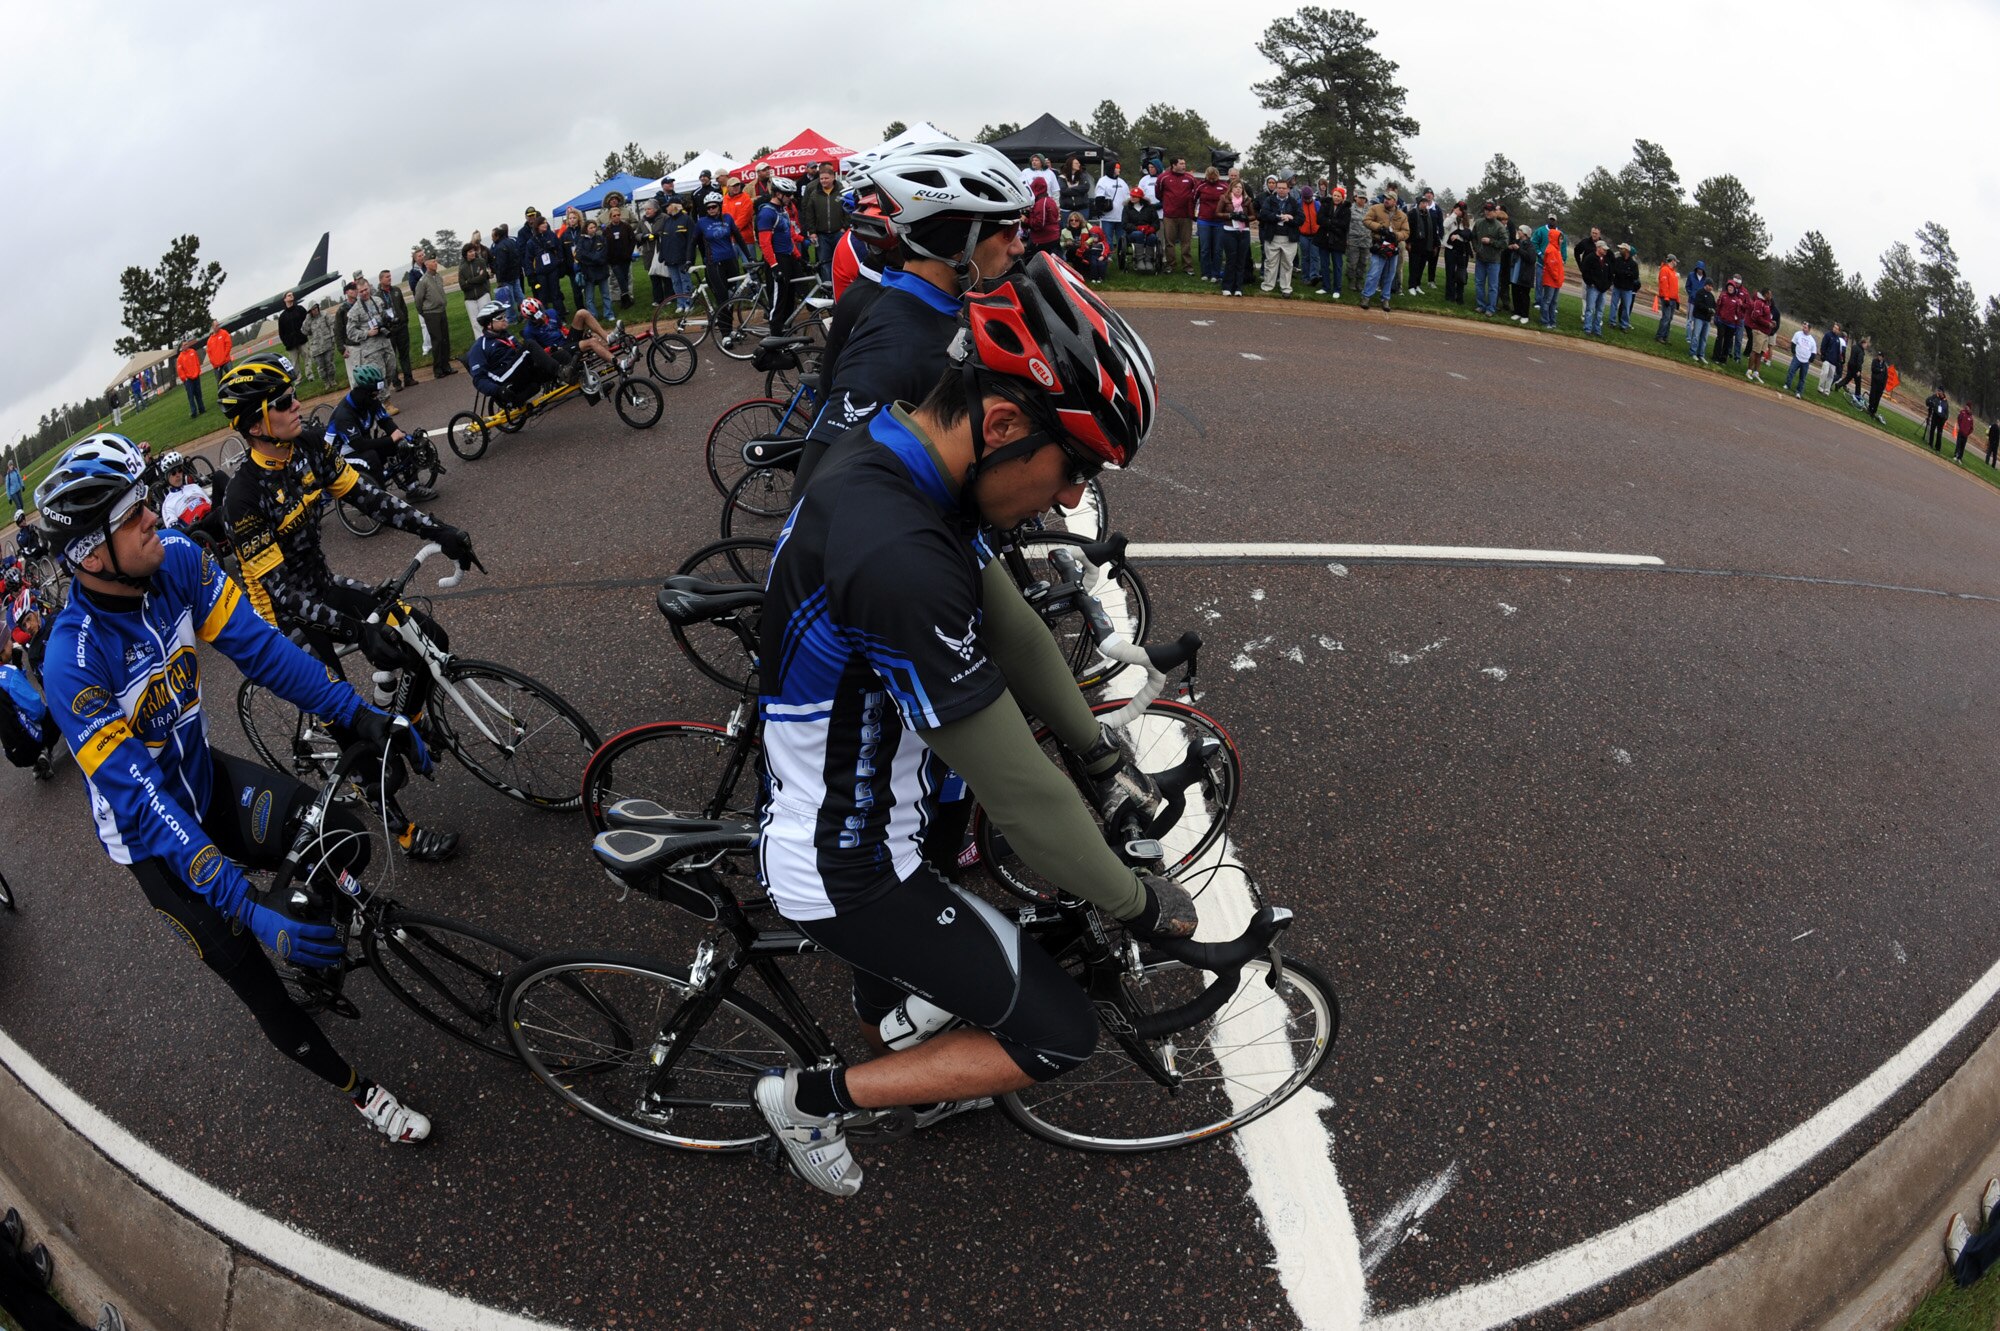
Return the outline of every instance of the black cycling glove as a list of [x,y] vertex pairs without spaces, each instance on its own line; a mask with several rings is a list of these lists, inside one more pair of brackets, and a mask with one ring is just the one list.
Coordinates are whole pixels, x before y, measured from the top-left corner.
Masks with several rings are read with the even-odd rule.
[[470,536],[464,530],[443,524],[434,538],[446,556],[455,564],[462,568],[476,566],[483,570],[477,559]]
[[412,661],[406,644],[394,628],[378,623],[363,623],[357,640],[363,654],[376,669],[393,670],[406,668]]

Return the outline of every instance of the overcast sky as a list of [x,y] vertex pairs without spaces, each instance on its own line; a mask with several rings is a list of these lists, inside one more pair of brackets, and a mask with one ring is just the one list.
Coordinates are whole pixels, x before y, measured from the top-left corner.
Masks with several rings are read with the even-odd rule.
[[[712,7],[523,3],[180,6],[64,2],[7,6],[8,41],[0,54],[0,118],[17,221],[7,267],[13,315],[0,323],[0,439],[15,439],[49,406],[99,390],[118,364],[120,269],[156,263],[173,236],[192,231],[230,274],[215,303],[226,314],[296,281],[321,231],[331,230],[335,268],[405,267],[411,241],[447,226],[463,236],[586,189],[605,152],[630,140],[673,155],[708,147],[743,156],[810,126],[856,150],[874,146],[889,121],[930,119],[959,134],[1048,112],[1085,122],[1104,96],[1134,116],[1155,100],[1196,109],[1235,147],[1248,147],[1268,118],[1248,88],[1271,71],[1253,47],[1267,22],[1297,7],[1268,0],[1092,6],[930,0],[868,11],[768,0],[725,20]],[[1421,178],[1466,189],[1495,150],[1509,154],[1529,178],[1575,186],[1593,165],[1622,166],[1638,136],[1664,145],[1686,185],[1728,171],[1746,182],[1781,254],[1813,227],[1826,234],[1843,266],[1873,282],[1880,252],[1930,218],[1947,226],[1979,296],[2000,293],[2000,156],[1992,148],[2000,91],[1987,63],[2000,47],[2000,5],[1991,0],[1838,0],[1754,5],[1698,0],[1625,18],[1617,7],[1510,10],[1487,0],[1355,5],[1399,70],[1421,132],[1407,147]]]

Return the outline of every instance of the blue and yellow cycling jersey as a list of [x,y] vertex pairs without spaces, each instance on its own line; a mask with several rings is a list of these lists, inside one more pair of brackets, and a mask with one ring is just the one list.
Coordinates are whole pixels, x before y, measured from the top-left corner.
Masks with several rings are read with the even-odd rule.
[[238,584],[190,539],[176,532],[161,532],[166,557],[143,598],[100,597],[78,583],[53,625],[44,668],[45,698],[88,783],[93,821],[110,858],[121,865],[157,857],[204,897],[232,876],[221,874],[220,854],[200,829],[210,803],[213,766],[202,704],[197,641],[212,643],[244,673],[293,705],[339,724],[348,724],[362,701],[354,691],[255,613]]

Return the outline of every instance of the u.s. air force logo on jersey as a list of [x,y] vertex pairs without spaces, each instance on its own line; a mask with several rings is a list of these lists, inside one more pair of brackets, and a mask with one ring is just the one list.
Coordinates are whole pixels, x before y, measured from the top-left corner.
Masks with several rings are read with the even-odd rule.
[[945,645],[956,653],[962,660],[971,661],[977,650],[977,629],[975,620],[969,616],[967,623],[967,633],[961,637],[952,636],[943,629],[934,627],[934,633]]

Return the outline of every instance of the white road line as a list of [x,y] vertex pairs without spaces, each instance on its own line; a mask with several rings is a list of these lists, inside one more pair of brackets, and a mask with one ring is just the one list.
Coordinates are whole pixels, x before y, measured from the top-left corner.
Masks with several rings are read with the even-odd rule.
[[1805,1122],[1731,1168],[1629,1222],[1486,1283],[1368,1321],[1373,1331],[1480,1331],[1519,1319],[1598,1285],[1685,1242],[1775,1186],[1872,1116],[1965,1030],[2000,989],[2000,962],[1996,962],[1972,987],[1909,1044],[1862,1081]]
[[1393,338],[1389,336],[1380,334],[1374,334],[1374,336],[1377,340],[1381,340],[1387,342],[1392,342]]
[[224,1239],[273,1265],[390,1321],[416,1325],[432,1331],[539,1331],[556,1326],[483,1305],[424,1285],[353,1258],[284,1225],[196,1177],[140,1141],[69,1088],[4,1033],[0,1031],[0,1060],[44,1103],[103,1154],[150,1189]]
[[1457,372],[1447,371],[1448,377],[1463,381],[1469,381],[1469,376]]
[[1223,558],[1403,559],[1454,562],[1495,562],[1636,567],[1664,566],[1658,556],[1594,552],[1420,545],[1280,543],[1195,543],[1133,543],[1127,553],[1134,559]]
[[1459,1166],[1456,1160],[1435,1176],[1419,1186],[1384,1214],[1371,1230],[1363,1245],[1362,1263],[1364,1271],[1372,1273],[1400,1243],[1412,1233],[1417,1222],[1440,1201],[1456,1182]]
[[1214,320],[1196,319],[1191,319],[1190,323],[1196,326],[1208,327],[1213,325]]
[[1243,352],[1239,355],[1244,359],[1256,361],[1261,361],[1265,359],[1262,355],[1254,353]]

